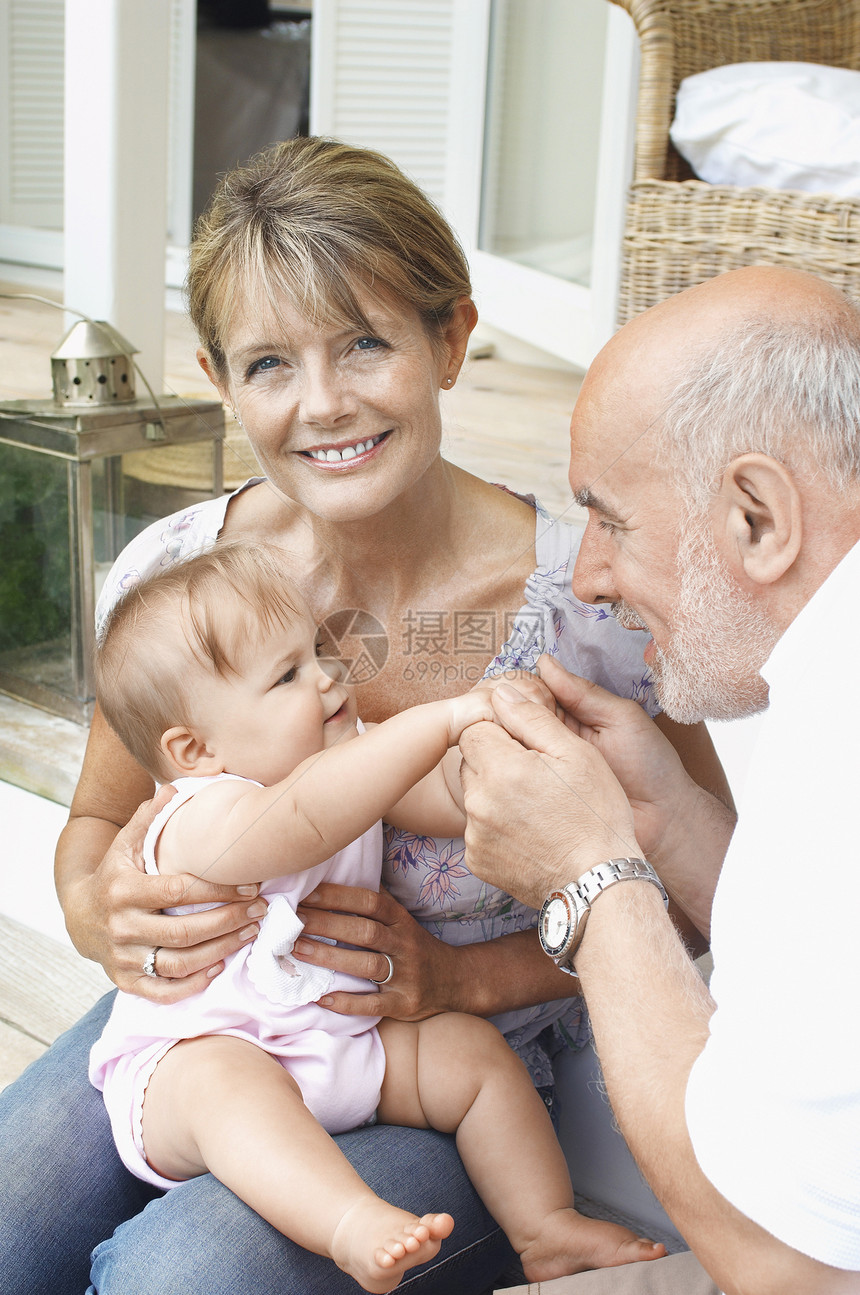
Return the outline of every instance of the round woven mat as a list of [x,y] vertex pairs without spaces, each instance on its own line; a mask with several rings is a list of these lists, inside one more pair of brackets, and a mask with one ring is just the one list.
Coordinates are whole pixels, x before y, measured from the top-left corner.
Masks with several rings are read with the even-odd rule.
[[[123,459],[123,473],[149,485],[208,492],[212,490],[213,454],[212,443],[203,441],[199,443],[169,446],[124,454]],[[226,431],[224,438],[224,490],[233,490],[251,476],[261,474],[248,438],[242,430],[231,424]]]

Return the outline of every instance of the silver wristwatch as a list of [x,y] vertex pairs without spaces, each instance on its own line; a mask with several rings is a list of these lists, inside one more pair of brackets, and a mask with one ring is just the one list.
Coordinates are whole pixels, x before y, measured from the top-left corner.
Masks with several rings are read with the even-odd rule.
[[596,898],[607,888],[621,881],[642,880],[657,886],[668,908],[668,896],[654,868],[643,859],[634,857],[608,860],[593,867],[581,876],[579,880],[549,894],[541,909],[538,928],[542,948],[564,972],[574,975],[573,959],[581,944],[591,906]]

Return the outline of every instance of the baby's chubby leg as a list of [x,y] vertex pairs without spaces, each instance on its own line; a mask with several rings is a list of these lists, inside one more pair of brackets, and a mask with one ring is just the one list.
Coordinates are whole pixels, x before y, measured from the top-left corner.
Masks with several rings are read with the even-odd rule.
[[534,1088],[522,1063],[490,1022],[450,1012],[413,1024],[386,1019],[378,1027],[386,1050],[386,1071],[378,1115],[387,1123],[421,1126],[423,1122],[442,1132],[454,1132],[464,1165],[486,1206],[505,1231],[520,1257],[527,1280],[537,1282],[588,1269],[612,1266],[662,1257],[666,1250],[617,1225],[588,1219],[576,1212],[567,1165],[543,1103]]
[[162,1176],[184,1180],[209,1171],[278,1230],[308,1250],[328,1256],[370,1293],[388,1292],[398,1284],[405,1271],[434,1257],[454,1224],[449,1215],[429,1214],[420,1219],[381,1200],[362,1180],[304,1104],[299,1087],[277,1060],[252,1043],[229,1036],[205,1036],[175,1044],[159,1063],[147,1088],[143,1112],[143,1137],[148,1161]]

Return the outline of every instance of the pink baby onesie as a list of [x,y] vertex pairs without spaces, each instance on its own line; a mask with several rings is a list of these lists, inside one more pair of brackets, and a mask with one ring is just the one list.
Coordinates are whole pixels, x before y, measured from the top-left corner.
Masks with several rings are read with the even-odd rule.
[[[293,960],[289,955],[303,925],[294,910],[323,881],[379,889],[383,831],[379,823],[330,859],[306,871],[261,884],[260,891],[270,904],[257,939],[228,958],[224,969],[202,992],[174,1004],[160,1004],[120,991],[102,1035],[91,1050],[89,1080],[103,1092],[119,1154],[127,1168],[138,1177],[166,1189],[177,1184],[153,1171],[145,1159],[141,1128],[144,1095],[155,1066],[175,1042],[202,1035],[227,1034],[250,1041],[277,1058],[299,1085],[307,1108],[330,1134],[358,1127],[371,1118],[377,1106],[385,1066],[384,1051],[375,1026],[378,1016],[345,1016],[317,1006],[317,999],[330,991],[367,992],[374,987],[367,981]],[[156,873],[155,846],[169,816],[214,778],[188,778],[175,781],[177,793],[150,826],[143,849],[147,872]]]

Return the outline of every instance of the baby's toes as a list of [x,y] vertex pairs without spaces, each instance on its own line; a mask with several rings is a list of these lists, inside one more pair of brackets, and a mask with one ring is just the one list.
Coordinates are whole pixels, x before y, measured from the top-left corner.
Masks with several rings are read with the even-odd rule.
[[405,1248],[400,1242],[392,1240],[384,1243],[375,1253],[376,1262],[382,1267],[387,1268],[391,1267],[405,1256],[406,1252]]

